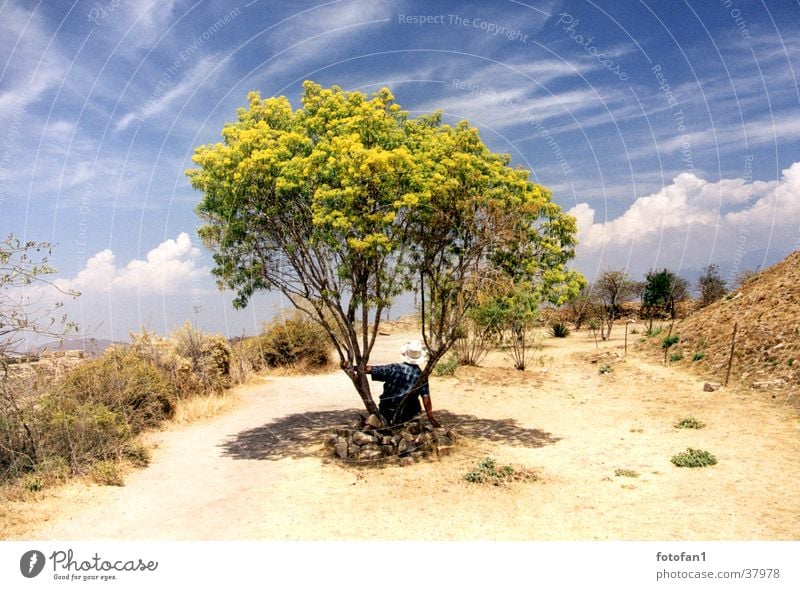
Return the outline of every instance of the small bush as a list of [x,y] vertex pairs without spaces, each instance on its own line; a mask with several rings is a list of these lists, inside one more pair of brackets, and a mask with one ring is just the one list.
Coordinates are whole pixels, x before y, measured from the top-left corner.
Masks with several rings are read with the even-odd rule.
[[680,420],[674,425],[675,428],[684,429],[700,429],[705,427],[705,424],[699,420],[693,417],[688,417]]
[[682,354],[681,350],[670,355],[669,358],[670,362],[675,362],[679,361],[683,359],[683,352]]
[[665,337],[662,341],[662,348],[667,349],[680,341],[679,335],[673,335]]
[[637,478],[641,475],[637,471],[629,469],[615,469],[615,476],[620,477]]
[[571,333],[566,323],[560,322],[556,322],[550,325],[550,334],[557,338],[564,338],[566,337]]
[[266,326],[263,334],[249,340],[246,346],[248,356],[257,371],[266,367],[271,368],[293,366],[304,368],[319,368],[330,364],[330,340],[325,330],[300,312],[296,312],[283,320],[275,320]]
[[602,365],[599,369],[599,374],[608,374],[612,373],[614,369],[611,365],[605,364],[606,365]]
[[105,460],[97,462],[92,464],[89,471],[90,478],[96,483],[102,485],[106,485],[121,486],[125,484],[117,462]]
[[448,354],[445,358],[441,359],[434,367],[434,373],[438,376],[453,376],[459,365],[458,359],[455,354]]
[[716,464],[718,460],[709,451],[687,448],[687,450],[672,457],[670,462],[679,467],[684,467],[695,468],[708,466]]
[[509,465],[499,467],[494,459],[490,457],[487,457],[479,462],[476,468],[468,472],[464,477],[465,480],[471,483],[483,484],[488,483],[498,486],[510,481],[515,481],[536,480],[536,475],[524,469],[515,469]]
[[692,357],[692,361],[695,362],[703,360],[705,357],[705,353],[703,352],[695,352]]
[[630,331],[631,334],[634,335],[639,334],[639,330],[636,328],[632,328]]
[[662,333],[664,329],[663,326],[654,326],[646,331],[645,334],[648,337],[653,337],[658,335]]

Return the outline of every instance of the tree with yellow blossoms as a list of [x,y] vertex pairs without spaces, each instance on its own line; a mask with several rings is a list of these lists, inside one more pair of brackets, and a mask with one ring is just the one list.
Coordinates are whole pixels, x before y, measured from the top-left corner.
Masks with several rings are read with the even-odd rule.
[[193,160],[199,167],[186,171],[193,186],[204,194],[196,210],[205,223],[198,232],[215,257],[214,276],[237,294],[234,305],[242,308],[258,290],[278,290],[325,329],[368,412],[379,414],[364,370],[377,336],[382,313],[401,292],[415,291],[421,304],[423,335],[430,357],[422,381],[458,337],[458,327],[485,283],[505,273],[536,288],[542,300],[561,301],[580,290],[584,278],[565,266],[574,255],[576,227],[574,218],[562,213],[546,189],[527,180],[530,172],[509,167],[509,156],[491,153],[468,122],[445,126],[438,113],[411,119],[385,87],[371,96],[305,82],[301,108],[294,110],[286,97],[262,99],[257,92],[248,95],[249,107],[237,110],[237,121],[222,128],[223,143],[197,147]]

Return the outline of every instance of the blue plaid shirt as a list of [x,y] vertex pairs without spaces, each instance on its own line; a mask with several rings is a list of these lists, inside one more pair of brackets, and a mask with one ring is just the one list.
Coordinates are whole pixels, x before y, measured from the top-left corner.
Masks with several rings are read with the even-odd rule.
[[[371,370],[372,381],[384,382],[383,391],[380,397],[381,402],[394,408],[398,406],[405,394],[409,392],[421,374],[421,370],[418,366],[405,363],[397,363],[393,364],[373,366]],[[427,381],[418,390],[421,397],[430,397],[429,386]]]

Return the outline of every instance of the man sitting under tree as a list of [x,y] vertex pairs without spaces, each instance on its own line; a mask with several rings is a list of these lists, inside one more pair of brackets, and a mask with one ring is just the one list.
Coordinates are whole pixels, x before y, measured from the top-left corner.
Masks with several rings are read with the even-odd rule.
[[379,408],[381,414],[386,422],[391,425],[402,424],[414,418],[421,410],[419,399],[421,397],[429,422],[435,427],[441,427],[433,415],[429,387],[427,380],[415,387],[422,372],[420,368],[427,360],[427,354],[423,345],[418,340],[404,344],[401,348],[402,363],[395,363],[386,365],[366,366],[364,371],[371,376],[373,381],[384,382],[383,392],[380,397]]

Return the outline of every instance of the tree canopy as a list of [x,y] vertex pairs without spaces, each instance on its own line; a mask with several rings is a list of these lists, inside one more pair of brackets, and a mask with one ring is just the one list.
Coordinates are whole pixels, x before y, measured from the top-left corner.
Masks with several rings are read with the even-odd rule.
[[237,109],[237,121],[222,128],[223,142],[197,148],[193,160],[199,167],[186,171],[193,186],[204,193],[196,211],[205,223],[198,232],[215,257],[214,272],[221,285],[236,290],[235,306],[244,306],[257,290],[278,290],[323,326],[368,410],[377,413],[364,370],[376,338],[381,313],[401,291],[416,290],[423,314],[423,337],[431,355],[423,379],[454,342],[459,324],[485,282],[503,273],[534,286],[541,301],[561,302],[581,287],[583,278],[565,266],[574,255],[576,220],[562,213],[546,188],[528,181],[529,171],[510,167],[509,155],[491,153],[470,124],[444,125],[438,113],[411,119],[385,87],[371,96],[305,82],[301,108],[294,110],[286,97],[262,99],[258,93],[248,94],[249,107]]

